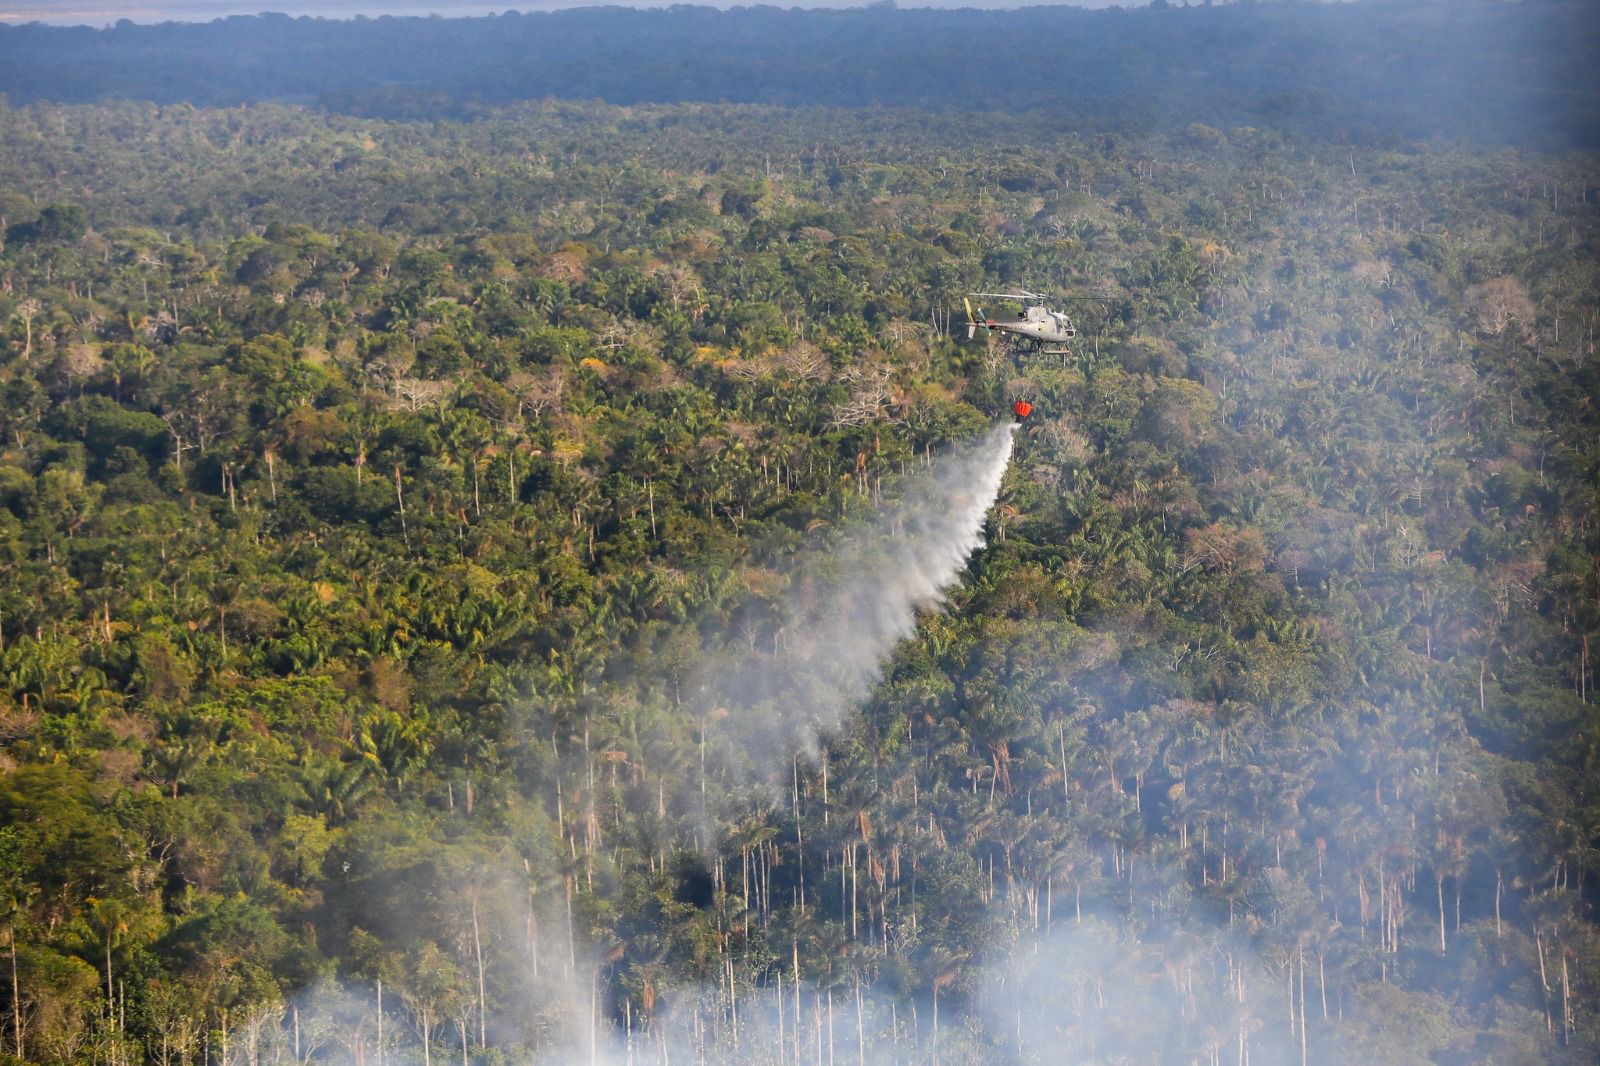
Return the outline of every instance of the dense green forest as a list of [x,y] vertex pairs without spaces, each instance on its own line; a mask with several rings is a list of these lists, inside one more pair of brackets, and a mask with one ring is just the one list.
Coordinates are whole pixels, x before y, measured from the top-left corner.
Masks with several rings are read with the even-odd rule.
[[[289,107],[31,103],[0,108],[0,1061],[21,1063],[1030,1062],[1593,1062],[1600,1053],[1600,712],[1594,692],[1600,623],[1600,168],[1595,157],[1474,143],[1338,143],[1294,125],[1163,123],[1081,135],[1013,115],[714,104],[518,103],[451,118],[375,118]],[[815,749],[739,750],[742,704],[706,700],[724,664],[778,654],[786,608],[817,585],[893,574],[895,516],[934,508],[925,481],[986,439],[1017,397],[1033,402],[971,561]],[[1022,285],[1071,297],[1081,336],[1068,356],[1035,356],[960,336],[962,292]],[[888,535],[889,560],[831,573],[863,535]],[[822,675],[802,699],[840,700]]]
[[249,102],[317,103],[335,110],[388,118],[475,114],[485,105],[554,97],[616,103],[685,102],[904,107],[1032,113],[1047,130],[1179,130],[1194,120],[1215,126],[1265,125],[1365,144],[1448,135],[1523,145],[1600,147],[1600,44],[1592,5],[1582,0],[1363,0],[1353,3],[1166,4],[1092,11],[1062,6],[1012,10],[895,10],[892,3],[836,11],[746,7],[597,8],[459,19],[389,17],[340,21],[272,15],[140,26],[125,21],[110,29],[0,24],[0,90],[14,101],[84,102],[112,98],[226,106]]

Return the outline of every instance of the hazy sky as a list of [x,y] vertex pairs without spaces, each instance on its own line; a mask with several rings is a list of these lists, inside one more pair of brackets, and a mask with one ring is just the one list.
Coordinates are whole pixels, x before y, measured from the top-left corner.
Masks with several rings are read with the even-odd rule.
[[[219,17],[267,11],[345,19],[354,15],[480,15],[511,10],[527,12],[610,3],[618,6],[663,7],[685,0],[518,0],[508,3],[484,3],[477,0],[0,0],[0,22],[41,22],[61,24],[105,25],[124,19],[140,22],[181,21],[207,21]],[[1143,6],[1145,0],[1081,0],[902,0],[900,7],[977,7],[1012,8],[1045,4],[1080,7]],[[863,0],[775,0],[773,7],[835,7],[862,6]],[[728,7],[740,2],[752,5],[762,0],[692,0],[709,6]]]

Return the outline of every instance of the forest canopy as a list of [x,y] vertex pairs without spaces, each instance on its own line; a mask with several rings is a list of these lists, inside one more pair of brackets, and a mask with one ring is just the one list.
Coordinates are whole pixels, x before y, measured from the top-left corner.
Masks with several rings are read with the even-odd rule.
[[[941,106],[836,107],[826,78],[796,106],[698,101],[610,103],[400,92],[362,110],[259,99],[253,60],[232,80],[145,56],[143,72],[215,94],[119,100],[117,48],[244,32],[235,21],[204,27],[0,30],[1,77],[38,78],[52,53],[107,72],[74,103],[13,90],[0,124],[0,1063],[797,1062],[1593,1062],[1600,1054],[1600,707],[1594,694],[1600,619],[1600,157],[1547,147],[1593,110],[1580,88],[1530,132],[1501,123],[1529,99],[1449,125],[1367,108],[1357,76],[1337,106],[1382,135],[1259,108],[1253,88],[1195,91],[1192,108],[1016,115]],[[714,681],[778,661],[807,637],[791,623],[883,569],[924,508],[974,506],[925,482],[994,439],[1014,449],[952,585],[852,687],[819,669],[749,695]],[[1069,353],[1031,354],[964,331],[962,294],[1030,288],[1071,311],[1079,333]],[[1103,20],[1245,19],[1366,31],[1349,9],[1291,5],[1098,13]],[[845,708],[799,746],[740,747],[748,715],[781,703],[811,723],[820,705]],[[811,25],[796,12],[691,10],[682,23]],[[761,81],[811,78],[830,53],[798,49]],[[1443,19],[1436,7],[1351,5],[1369,20]],[[815,12],[817,34],[904,15]],[[432,23],[441,39],[550,18]],[[265,18],[283,35],[357,33],[343,24]],[[1525,4],[1527,34],[1573,13]],[[1459,14],[1476,33],[1509,9],[1484,4]],[[418,22],[354,23],[400,43]],[[368,63],[302,51],[313,73]],[[1363,43],[1369,73],[1405,53]],[[1013,435],[998,428],[1019,398],[1033,409]]]

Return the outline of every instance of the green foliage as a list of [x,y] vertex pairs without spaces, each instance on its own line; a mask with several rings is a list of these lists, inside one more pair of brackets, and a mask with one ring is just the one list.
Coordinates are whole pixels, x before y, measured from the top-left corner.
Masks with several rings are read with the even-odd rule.
[[[599,1018],[635,1033],[712,1032],[712,1059],[780,988],[862,1007],[868,1038],[927,1053],[937,997],[942,1057],[1026,1060],[1037,1034],[991,1002],[1002,970],[1041,966],[1043,1039],[1081,1056],[1182,1062],[1236,1053],[1404,1061],[1591,1061],[1597,1045],[1595,959],[1597,525],[1592,159],[1302,143],[1233,122],[1091,139],[984,116],[867,112],[541,103],[422,125],[263,106],[224,111],[111,104],[9,108],[0,127],[0,183],[11,227],[48,225],[0,249],[0,742],[0,880],[30,1062],[66,1063],[244,1048],[288,1058],[295,1018],[314,1055],[375,1042],[376,982],[383,982],[387,1049],[531,1061]],[[693,692],[710,651],[773,640],[773,606],[834,534],[876,511],[926,456],[977,434],[1021,395],[1034,404],[979,550],[943,610],[924,616],[857,717],[764,789],[706,758],[723,719]],[[1072,306],[1081,338],[1068,357],[1020,357],[945,333],[961,292],[1003,283],[1106,297]],[[16,1047],[10,984],[0,981],[0,1046]]]

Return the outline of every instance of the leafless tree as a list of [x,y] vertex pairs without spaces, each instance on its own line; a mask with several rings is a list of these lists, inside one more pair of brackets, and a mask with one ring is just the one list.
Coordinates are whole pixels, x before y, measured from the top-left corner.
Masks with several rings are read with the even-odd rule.
[[675,312],[680,309],[682,302],[693,297],[697,298],[701,290],[701,281],[693,268],[683,263],[673,263],[662,267],[655,272],[655,276],[668,296]]
[[840,427],[865,425],[875,421],[890,420],[889,414],[894,402],[892,383],[893,369],[888,364],[855,364],[842,372],[841,377],[850,386],[850,397],[833,408],[833,424]]
[[505,384],[519,404],[518,418],[529,416],[539,417],[550,411],[557,410],[561,407],[565,393],[565,371],[559,367],[551,367],[540,373],[522,371],[512,374]]
[[747,383],[765,379],[772,374],[772,366],[767,360],[760,357],[746,359],[730,360],[725,367],[725,373],[730,377]]
[[219,432],[225,417],[232,404],[226,376],[210,373],[191,387],[171,406],[159,413],[174,441],[174,461],[181,471],[183,450],[197,449],[202,453]]
[[91,345],[76,345],[65,349],[60,358],[59,369],[66,382],[67,388],[81,393],[83,385],[92,379],[104,369],[105,361],[96,347]]
[[800,341],[785,350],[780,357],[780,363],[785,372],[798,381],[809,384],[825,382],[830,377],[830,367],[827,357],[816,345],[806,341]]
[[1535,320],[1536,310],[1524,284],[1514,277],[1502,276],[1471,287],[1465,292],[1468,307],[1480,332],[1490,336],[1501,336],[1514,321],[1527,329]]
[[410,377],[395,379],[392,386],[397,403],[405,405],[406,409],[413,412],[436,405],[442,401],[452,389],[448,382]]
[[21,301],[15,312],[15,316],[21,319],[24,325],[25,333],[25,345],[23,353],[24,358],[30,357],[32,353],[32,323],[42,310],[40,302],[36,299],[30,297]]

